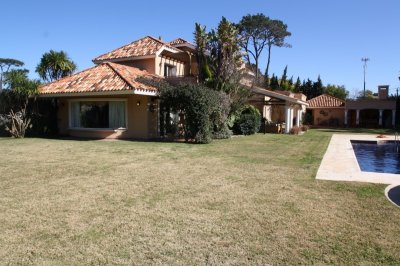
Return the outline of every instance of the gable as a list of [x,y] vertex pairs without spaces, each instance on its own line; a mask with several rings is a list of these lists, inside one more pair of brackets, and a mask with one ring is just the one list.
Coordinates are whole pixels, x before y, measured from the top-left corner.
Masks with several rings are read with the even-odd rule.
[[179,53],[179,50],[170,45],[150,36],[145,37],[130,43],[121,47],[99,56],[92,60],[95,63],[99,63],[107,61],[114,61],[118,60],[131,59],[136,57],[140,57],[155,56],[163,47]]
[[345,101],[327,94],[323,94],[319,96],[318,96],[307,101],[308,105],[309,103],[309,108],[341,108],[345,106]]

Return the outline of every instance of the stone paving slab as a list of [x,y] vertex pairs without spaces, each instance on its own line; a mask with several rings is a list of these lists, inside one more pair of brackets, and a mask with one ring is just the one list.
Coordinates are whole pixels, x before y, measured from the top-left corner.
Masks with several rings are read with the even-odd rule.
[[332,137],[317,173],[316,178],[322,180],[345,181],[365,182],[387,184],[400,184],[400,174],[395,174],[368,172],[361,171],[352,147],[351,140],[362,140],[371,141],[390,140],[394,140],[394,136],[387,135],[386,138],[377,138],[378,135],[356,135],[334,134]]

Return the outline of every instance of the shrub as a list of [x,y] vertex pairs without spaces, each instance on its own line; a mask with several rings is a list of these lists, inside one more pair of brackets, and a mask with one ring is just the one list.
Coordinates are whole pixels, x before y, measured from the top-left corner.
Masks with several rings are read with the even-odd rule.
[[312,114],[307,112],[308,113],[304,113],[303,116],[303,124],[310,125],[314,124],[313,123],[313,118]]
[[301,128],[302,131],[307,132],[309,128],[309,126],[307,125],[302,125]]
[[160,97],[164,112],[168,113],[172,112],[180,114],[185,118],[180,121],[183,127],[183,133],[186,141],[194,141],[197,143],[209,143],[214,136],[223,137],[228,136],[226,123],[230,108],[230,103],[229,96],[224,93],[213,90],[200,85],[186,84],[182,84],[176,87],[165,85],[162,87]]
[[298,126],[293,126],[290,130],[290,132],[288,133],[295,135],[297,135],[302,131],[300,127]]
[[257,133],[260,129],[261,125],[261,116],[259,111],[255,107],[251,105],[246,105],[243,109],[238,118],[236,118],[233,128],[233,129],[236,134],[240,134],[249,135]]

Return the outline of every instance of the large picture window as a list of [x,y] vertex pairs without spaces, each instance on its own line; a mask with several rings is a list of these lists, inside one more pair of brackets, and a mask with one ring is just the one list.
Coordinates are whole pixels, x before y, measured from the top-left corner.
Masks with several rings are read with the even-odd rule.
[[70,126],[73,128],[80,128],[103,129],[111,129],[126,128],[126,101],[116,101],[72,101],[70,107]]

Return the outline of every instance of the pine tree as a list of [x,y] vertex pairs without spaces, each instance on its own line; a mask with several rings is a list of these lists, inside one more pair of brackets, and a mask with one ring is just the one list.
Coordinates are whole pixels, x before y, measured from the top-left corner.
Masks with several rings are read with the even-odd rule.
[[287,82],[288,86],[288,90],[293,91],[294,91],[293,80],[293,76],[291,76],[291,77]]
[[285,84],[287,80],[287,70],[288,66],[286,65],[284,69],[283,73],[281,77],[280,85],[282,88],[284,83]]
[[270,82],[270,87],[272,90],[276,90],[280,88],[279,82],[277,77],[276,77],[274,73],[273,75]]
[[317,81],[313,83],[312,88],[311,98],[313,98],[321,95],[322,93],[323,95],[323,90],[324,90],[322,81],[320,77],[320,75],[319,74]]
[[301,77],[298,77],[294,86],[294,92],[298,93],[302,91],[302,84],[300,78]]
[[302,87],[301,90],[303,94],[307,96],[307,99],[310,99],[314,97],[313,94],[313,82],[309,79],[306,80],[308,81],[303,81]]

